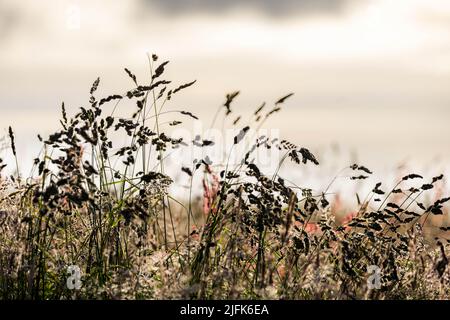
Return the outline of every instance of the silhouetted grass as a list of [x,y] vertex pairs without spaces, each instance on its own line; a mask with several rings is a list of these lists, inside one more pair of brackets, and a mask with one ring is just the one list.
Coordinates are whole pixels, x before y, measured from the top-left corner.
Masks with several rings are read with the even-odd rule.
[[[134,88],[101,99],[95,95],[101,79],[96,79],[90,90],[89,104],[70,117],[62,104],[61,129],[45,139],[39,137],[43,152],[34,160],[33,175],[27,178],[20,176],[13,129],[9,128],[10,143],[16,162],[16,176],[1,176],[0,205],[0,296],[4,299],[145,299],[178,298],[209,299],[235,298],[332,299],[448,299],[450,294],[447,251],[449,226],[443,225],[430,241],[425,240],[424,227],[431,216],[448,214],[443,205],[450,199],[439,197],[433,201],[423,201],[423,194],[431,191],[445,177],[437,176],[428,181],[418,174],[407,175],[391,190],[384,190],[379,182],[342,221],[328,191],[337,178],[346,173],[348,181],[367,179],[373,173],[367,167],[355,164],[343,169],[323,192],[315,193],[310,189],[298,187],[279,174],[280,168],[288,161],[295,165],[319,165],[319,159],[307,149],[285,140],[279,141],[251,134],[250,128],[260,129],[266,120],[280,110],[292,93],[277,100],[272,107],[264,102],[253,114],[250,123],[241,126],[242,117],[233,110],[233,102],[239,95],[238,91],[229,94],[214,116],[213,125],[221,115],[238,129],[229,152],[245,142],[250,143],[239,162],[212,163],[208,156],[194,161],[190,167],[180,165],[180,173],[189,177],[190,187],[185,199],[174,199],[169,188],[174,181],[166,172],[165,158],[173,148],[204,148],[206,154],[215,141],[200,138],[190,142],[171,137],[164,129],[199,117],[187,110],[163,111],[166,104],[177,94],[193,85],[195,81],[171,87],[172,82],[161,79],[168,62],[159,63],[158,56],[149,56],[151,82],[142,84],[130,70],[124,68]],[[257,149],[277,148],[281,153],[276,172],[264,172],[253,159]],[[72,291],[67,285],[69,266],[78,266],[81,271],[81,289]],[[371,288],[371,265],[381,269],[379,288]],[[134,104],[128,118],[116,115],[124,100]],[[203,186],[194,185],[194,176],[203,174]],[[199,191],[204,195],[200,202],[191,196]],[[0,173],[5,170],[5,163],[0,159]],[[125,139],[113,139],[113,135],[120,135]],[[127,142],[116,146],[118,140]]]

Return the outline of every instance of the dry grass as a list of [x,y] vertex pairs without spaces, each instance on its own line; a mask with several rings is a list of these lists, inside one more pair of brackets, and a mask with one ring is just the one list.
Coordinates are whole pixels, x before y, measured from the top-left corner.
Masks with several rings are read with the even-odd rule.
[[[436,196],[433,191],[445,178],[439,175],[427,181],[417,174],[406,175],[392,191],[383,190],[380,182],[351,212],[338,206],[328,192],[330,187],[317,194],[289,183],[277,172],[264,173],[252,159],[255,151],[261,148],[277,148],[281,153],[278,169],[286,163],[319,165],[319,161],[309,150],[286,141],[274,141],[249,134],[251,128],[261,128],[267,118],[279,111],[291,94],[281,98],[271,107],[265,103],[255,111],[249,125],[241,125],[241,116],[233,114],[232,104],[239,92],[228,94],[214,121],[220,116],[229,117],[238,131],[230,150],[247,141],[253,142],[238,164],[212,164],[208,157],[194,161],[190,167],[179,167],[180,172],[193,182],[196,175],[203,175],[203,200],[192,198],[193,188],[202,188],[191,183],[187,202],[170,196],[169,187],[175,179],[165,174],[164,159],[172,148],[183,148],[187,142],[191,147],[207,149],[214,141],[201,140],[189,142],[171,138],[165,131],[164,123],[176,126],[185,120],[198,117],[188,111],[163,111],[166,104],[181,91],[193,85],[195,81],[171,88],[171,81],[161,80],[167,62],[159,63],[156,55],[149,57],[151,82],[141,86],[131,70],[125,69],[134,87],[122,94],[99,99],[95,96],[100,80],[95,81],[90,91],[89,107],[70,117],[62,106],[61,130],[40,141],[43,146],[40,156],[34,160],[34,175],[26,179],[20,176],[14,142],[14,132],[10,127],[9,138],[16,161],[17,175],[1,177],[0,204],[0,298],[5,299],[160,299],[184,298],[203,299],[247,298],[252,299],[450,299],[448,260],[449,228],[444,219],[438,228],[429,232],[426,226],[449,213],[444,206],[449,199]],[[349,182],[366,179],[372,172],[364,166],[352,165],[340,172],[350,175]],[[82,285],[79,290],[69,290],[67,268],[72,265],[80,266]],[[381,288],[370,289],[370,265],[381,269]],[[115,115],[124,100],[136,105],[127,118]],[[114,146],[112,136],[122,134],[128,143],[120,147]],[[433,201],[423,200],[426,193],[436,197]],[[106,106],[114,108],[107,114]]]

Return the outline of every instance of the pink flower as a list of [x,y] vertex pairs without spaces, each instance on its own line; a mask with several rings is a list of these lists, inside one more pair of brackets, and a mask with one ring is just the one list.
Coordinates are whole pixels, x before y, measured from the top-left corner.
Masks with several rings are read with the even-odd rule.
[[220,188],[220,184],[219,177],[214,173],[210,167],[211,166],[206,166],[207,173],[211,176],[212,180],[209,184],[205,177],[203,180],[203,211],[205,215],[210,213],[211,211],[216,212],[216,211],[215,207],[213,210],[212,206]]
[[[316,224],[318,223],[308,222],[304,227],[304,229],[303,229],[306,233],[313,234],[317,233],[321,231],[321,228]],[[301,222],[297,221],[296,220],[295,225],[301,230],[303,225]]]
[[321,230],[319,226],[315,223],[307,223],[305,226],[304,230],[308,233],[313,234],[319,232]]
[[358,212],[351,212],[345,216],[342,222],[342,225],[345,225],[345,230],[349,230],[352,228],[347,224],[350,223],[356,216],[357,218]]

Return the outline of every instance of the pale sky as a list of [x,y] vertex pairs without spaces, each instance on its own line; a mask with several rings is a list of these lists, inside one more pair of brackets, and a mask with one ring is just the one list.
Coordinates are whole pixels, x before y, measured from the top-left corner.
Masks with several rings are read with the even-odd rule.
[[[0,0],[0,131],[1,136],[10,124],[15,128],[20,152],[28,162],[35,154],[36,146],[34,138],[37,133],[48,133],[57,127],[61,100],[73,111],[87,103],[90,85],[97,76],[101,77],[100,92],[106,95],[122,92],[132,86],[122,69],[127,66],[141,79],[148,77],[146,52],[157,53],[162,59],[171,61],[167,76],[177,84],[197,79],[196,85],[183,93],[173,103],[173,108],[183,107],[197,114],[208,123],[227,92],[242,90],[235,104],[236,110],[250,113],[263,101],[272,102],[286,93],[296,92],[283,111],[266,124],[270,128],[279,128],[284,137],[329,157],[341,157],[343,162],[350,161],[350,154],[356,154],[360,162],[383,169],[394,168],[403,160],[421,168],[429,164],[439,168],[448,164],[450,159],[450,0],[271,0],[257,1],[157,0],[153,1],[59,0]],[[341,153],[337,155],[329,152],[332,145],[339,145]]]

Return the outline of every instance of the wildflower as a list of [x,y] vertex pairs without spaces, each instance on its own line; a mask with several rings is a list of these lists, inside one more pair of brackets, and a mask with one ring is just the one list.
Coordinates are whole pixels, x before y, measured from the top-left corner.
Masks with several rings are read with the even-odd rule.
[[302,223],[298,221],[296,221],[295,224],[301,231],[302,227],[304,231],[309,234],[314,234],[320,232],[321,230],[317,223],[313,222],[309,222],[305,224],[304,229]]
[[320,231],[320,227],[315,223],[307,223],[304,229],[306,233],[312,234],[316,233]]
[[[214,173],[209,165],[207,165],[206,168],[207,173],[211,176],[212,180],[212,181],[209,185],[205,178],[204,180],[203,178],[203,191],[204,189],[203,198],[203,211],[205,215],[211,212],[213,202],[219,191],[220,185],[219,179],[218,175]],[[212,211],[214,212],[217,210],[215,209]]]
[[351,229],[351,227],[347,225],[358,215],[358,212],[351,212],[345,216],[342,222],[342,225],[344,225],[346,231]]

